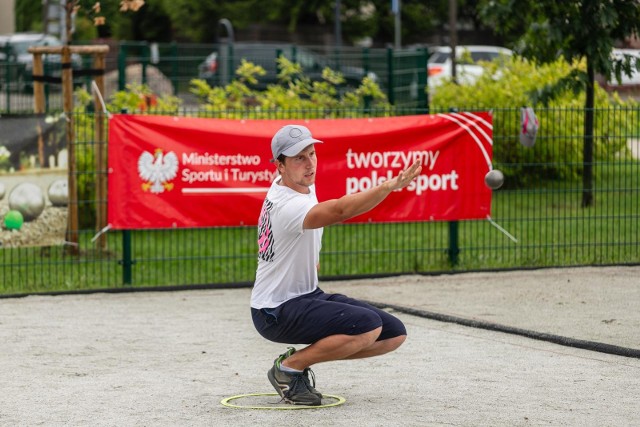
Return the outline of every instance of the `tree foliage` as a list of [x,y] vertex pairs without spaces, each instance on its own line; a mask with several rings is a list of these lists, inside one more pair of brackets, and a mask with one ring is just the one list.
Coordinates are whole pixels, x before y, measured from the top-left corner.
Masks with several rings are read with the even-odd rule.
[[595,72],[607,76],[623,72],[630,73],[633,65],[628,61],[612,61],[611,51],[614,46],[623,42],[628,38],[640,33],[640,3],[635,0],[612,0],[604,2],[600,0],[566,0],[562,1],[548,0],[483,0],[481,4],[481,16],[487,22],[494,22],[497,30],[513,42],[518,50],[524,57],[533,58],[542,63],[554,62],[560,55],[568,62],[585,59],[591,62]]
[[481,14],[487,22],[493,22],[498,31],[518,41],[519,50],[524,56],[547,64],[560,56],[570,63],[584,60],[587,66],[584,71],[574,70],[551,86],[547,87],[548,99],[570,86],[576,94],[583,90],[585,94],[584,110],[585,116],[582,158],[583,164],[583,182],[582,207],[593,206],[594,115],[595,73],[608,77],[613,74],[620,76],[621,71],[630,76],[632,66],[640,71],[640,60],[628,58],[622,60],[612,59],[611,52],[614,45],[640,33],[640,3],[636,0],[562,0],[482,0]]
[[[337,0],[228,0],[214,1],[192,0],[159,0],[147,1],[137,13],[121,13],[121,0],[99,1],[105,22],[93,31],[83,22],[79,23],[79,32],[73,39],[84,40],[97,32],[97,37],[124,40],[140,40],[161,42],[176,41],[201,43],[217,41],[224,33],[217,25],[222,18],[228,19],[236,30],[247,29],[257,24],[283,27],[291,34],[302,34],[312,28],[324,27],[327,34],[334,34]],[[395,28],[395,17],[391,10],[391,0],[340,0],[340,13],[342,40],[348,45],[369,36],[377,45],[391,44],[394,40]],[[402,40],[404,45],[426,43],[435,33],[445,31],[448,24],[449,0],[439,0],[426,2],[422,0],[402,0],[401,20]],[[16,0],[16,21],[18,31],[42,30],[42,0]],[[458,0],[458,21],[478,27],[483,25],[478,16],[477,5],[480,0]],[[83,12],[90,11],[97,0],[77,0]],[[86,21],[86,14],[80,13],[77,19]]]
[[36,31],[41,31],[43,26],[42,17],[42,0],[16,0],[14,8],[15,16],[15,27],[17,32]]
[[[570,87],[558,89],[555,96],[545,105],[536,102],[535,95],[540,88],[554,86],[566,76],[584,72],[586,65],[584,60],[570,63],[561,58],[546,64],[541,64],[516,56],[502,65],[495,62],[483,64],[487,69],[474,84],[464,85],[448,82],[438,88],[432,96],[430,106],[433,111],[446,111],[452,108],[463,110],[494,110],[494,163],[509,165],[504,171],[507,176],[506,182],[512,186],[533,184],[538,186],[541,181],[550,179],[575,180],[582,176],[582,167],[576,160],[580,155],[586,115],[582,114],[586,96],[584,92],[576,96]],[[597,84],[595,90],[594,105],[597,112],[594,123],[595,161],[603,161],[614,157],[629,156],[625,136],[635,134],[634,120],[629,120],[628,115],[612,113],[612,107],[619,107],[621,111],[634,111],[638,104],[632,100],[624,101],[614,93],[612,97]],[[538,141],[533,148],[524,149],[519,142],[520,106],[534,106],[540,123]],[[562,140],[563,150],[545,138],[550,134]],[[537,164],[536,168],[528,167],[533,163]]]

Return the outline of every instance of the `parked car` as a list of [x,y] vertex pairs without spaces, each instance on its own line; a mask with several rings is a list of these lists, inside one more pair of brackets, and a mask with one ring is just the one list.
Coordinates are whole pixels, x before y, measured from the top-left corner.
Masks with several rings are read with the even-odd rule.
[[[0,86],[8,85],[12,89],[19,91],[28,91],[33,89],[33,55],[28,52],[29,47],[34,46],[62,46],[62,42],[55,36],[39,33],[16,33],[8,35],[0,35]],[[60,76],[61,64],[60,66],[61,55],[42,55],[46,71],[51,75]],[[80,68],[82,63],[80,55],[72,54],[72,63],[74,68]]]
[[[461,45],[456,47],[456,77],[458,82],[466,84],[472,84],[483,74],[485,69],[481,63],[483,61],[498,61],[503,60],[512,56],[514,52],[509,49],[497,46],[471,45]],[[434,89],[445,81],[451,79],[452,75],[451,47],[447,46],[439,46],[430,49],[431,53],[428,60],[428,85],[430,89]]]
[[368,72],[361,67],[345,64],[337,64],[328,58],[305,47],[297,46],[285,43],[270,42],[264,43],[238,42],[231,45],[231,51],[227,45],[221,45],[219,49],[211,53],[199,66],[199,78],[204,79],[212,86],[228,83],[233,78],[233,74],[243,59],[265,68],[266,76],[259,76],[257,89],[264,89],[269,84],[277,83],[277,54],[282,54],[288,59],[301,65],[305,76],[309,77],[313,81],[322,81],[322,72],[325,66],[342,73],[346,81],[345,86],[352,87],[358,87],[364,77],[369,77],[377,81],[377,76],[372,72]]
[[617,61],[624,62],[628,60],[630,64],[631,72],[629,76],[623,71],[621,74],[621,79],[619,82],[613,73],[605,84],[610,87],[614,87],[618,88],[623,87],[637,87],[640,83],[640,72],[635,67],[635,62],[640,60],[640,50],[634,49],[613,49],[611,54],[612,60]]

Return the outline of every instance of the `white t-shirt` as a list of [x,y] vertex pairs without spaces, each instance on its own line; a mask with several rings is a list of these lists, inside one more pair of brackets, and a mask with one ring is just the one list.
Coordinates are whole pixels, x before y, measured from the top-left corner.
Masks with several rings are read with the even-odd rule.
[[315,191],[315,185],[309,186],[310,194],[303,194],[279,184],[281,177],[277,177],[268,191],[261,211],[258,226],[258,264],[255,281],[251,296],[251,307],[258,309],[276,307],[290,299],[314,291],[318,285],[317,267],[319,259],[323,229],[303,229],[303,221],[310,209],[318,203]]

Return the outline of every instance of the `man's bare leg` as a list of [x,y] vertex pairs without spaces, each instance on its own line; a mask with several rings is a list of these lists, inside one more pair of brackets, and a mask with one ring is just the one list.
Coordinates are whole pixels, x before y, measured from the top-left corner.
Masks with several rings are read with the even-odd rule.
[[364,349],[359,352],[351,355],[343,359],[355,359],[371,357],[380,355],[385,354],[391,352],[395,350],[403,344],[406,339],[406,335],[402,335],[396,337],[374,342],[372,345]]
[[382,329],[383,328],[379,327],[369,332],[358,335],[335,335],[324,338],[307,347],[296,352],[282,362],[287,367],[298,370],[302,370],[317,363],[337,360],[362,358],[375,356],[387,353],[396,349],[404,342],[406,336],[400,336],[386,340],[376,341]]

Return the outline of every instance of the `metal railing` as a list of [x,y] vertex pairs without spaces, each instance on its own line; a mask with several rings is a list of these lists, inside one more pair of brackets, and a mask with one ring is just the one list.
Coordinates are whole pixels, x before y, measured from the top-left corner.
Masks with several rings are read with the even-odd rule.
[[[595,204],[582,208],[581,152],[583,109],[550,109],[536,111],[542,124],[535,147],[526,149],[518,144],[519,108],[493,109],[494,166],[506,174],[505,186],[493,193],[491,220],[335,225],[325,230],[320,273],[322,279],[413,273],[434,273],[521,268],[640,263],[640,112],[634,108],[599,109],[595,112],[596,120],[593,193]],[[256,266],[256,227],[230,227],[199,229],[108,231],[102,246],[91,240],[97,233],[96,208],[118,200],[96,200],[95,183],[98,176],[106,177],[107,171],[94,167],[93,115],[78,114],[75,121],[86,125],[76,129],[75,150],[79,163],[75,173],[78,182],[79,244],[75,252],[63,246],[0,249],[0,294],[130,287],[219,285],[249,283],[253,280]],[[423,114],[427,110],[406,110],[405,114]],[[206,116],[215,117],[214,113],[207,111]],[[199,110],[187,114],[200,115]]]
[[[104,97],[108,100],[114,92],[125,89],[127,84],[145,84],[157,95],[173,95],[183,100],[185,106],[194,107],[194,97],[190,92],[191,80],[199,78],[203,79],[212,85],[225,84],[232,80],[236,69],[242,58],[260,65],[275,64],[276,53],[268,48],[253,50],[249,53],[239,54],[240,48],[225,44],[162,43],[132,42],[124,41],[110,46],[110,51],[106,58],[105,92]],[[324,66],[343,72],[346,77],[362,77],[372,74],[392,104],[405,107],[418,108],[427,106],[426,79],[427,49],[375,49],[344,47],[339,51],[325,46],[300,46],[283,44],[281,51],[295,61],[304,62],[308,65],[306,72],[314,71],[319,73]],[[16,62],[0,61],[0,113],[27,113],[33,109],[33,86],[22,82],[30,71]],[[45,87],[45,98],[48,111],[62,109],[60,86],[46,82]],[[90,89],[90,77],[74,78],[74,84]],[[218,58],[213,70],[207,68],[206,59],[213,54]],[[82,70],[91,69],[90,58],[83,58]],[[57,71],[51,68],[45,67],[45,77]]]

